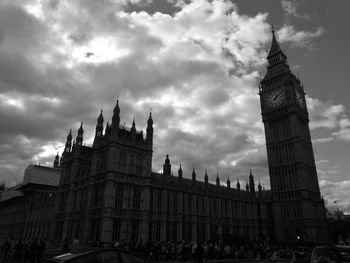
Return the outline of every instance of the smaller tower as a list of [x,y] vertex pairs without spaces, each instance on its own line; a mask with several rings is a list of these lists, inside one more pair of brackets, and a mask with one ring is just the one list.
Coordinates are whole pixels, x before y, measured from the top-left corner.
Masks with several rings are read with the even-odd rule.
[[67,153],[71,152],[72,142],[72,131],[70,128],[69,134],[67,136],[66,141],[65,148],[64,152]]
[[251,169],[250,168],[249,183],[250,193],[254,194],[255,192],[255,190],[254,177],[253,177]]
[[220,180],[217,172],[216,183],[217,184],[215,185],[220,186]]
[[258,189],[259,193],[260,196],[262,192],[262,187],[259,179]]
[[112,124],[112,140],[116,140],[117,136],[118,137],[119,132],[120,118],[120,114],[119,101],[117,98],[116,104],[113,111]]
[[84,134],[83,126],[83,122],[81,122],[81,125],[79,129],[78,130],[78,134],[76,140],[76,144],[77,146],[81,146],[83,143],[83,132]]
[[103,115],[103,111],[101,110],[100,114],[97,120],[96,128],[95,132],[95,136],[93,144],[95,145],[100,141],[103,136],[103,124],[104,120]]
[[135,118],[134,116],[132,124],[131,131],[132,134],[136,134],[136,129]]
[[180,165],[178,172],[178,176],[179,180],[181,180],[183,175],[183,172],[181,166],[181,162]]
[[109,128],[109,122],[107,122],[106,125],[105,130],[105,134],[104,132],[105,136],[110,134],[108,134]]
[[249,192],[249,185],[247,180],[246,183],[246,191]]
[[196,180],[196,174],[195,169],[193,166],[192,178],[192,182],[195,182]]
[[55,156],[53,167],[55,168],[59,168],[59,155],[57,152],[56,158]]
[[103,110],[101,110],[100,114],[97,120],[96,131],[95,137],[101,137],[103,133],[103,124],[104,120],[103,115]]
[[207,171],[206,169],[204,178],[205,184],[208,184],[208,178]]
[[227,179],[227,188],[230,188],[230,181],[228,176]]
[[163,166],[163,175],[164,177],[172,175],[171,174],[171,166],[169,158],[169,157],[168,153],[166,156],[165,162]]
[[131,128],[131,138],[133,143],[135,143],[136,139],[136,129],[135,118],[134,116]]
[[237,178],[237,182],[236,187],[237,185],[237,190],[240,190],[240,184],[238,176]]
[[147,126],[146,141],[147,141],[149,146],[152,148],[153,142],[153,123],[152,114],[150,111],[149,117],[147,122]]

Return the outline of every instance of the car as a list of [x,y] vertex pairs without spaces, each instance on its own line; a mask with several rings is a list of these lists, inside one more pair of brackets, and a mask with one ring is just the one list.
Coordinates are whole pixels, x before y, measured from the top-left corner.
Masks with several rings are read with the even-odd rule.
[[280,250],[275,252],[274,252],[270,258],[270,262],[279,263],[287,263],[285,262],[292,263],[308,263],[310,262],[310,258],[307,254],[301,253],[297,251],[291,250]]
[[67,253],[56,256],[52,258],[44,258],[43,262],[46,263],[145,263],[152,262],[147,259],[137,254],[127,250],[115,249],[111,248],[109,249],[97,249],[79,253]]
[[331,245],[333,246],[321,246],[315,247],[312,253],[311,259],[311,263],[350,263],[350,246]]

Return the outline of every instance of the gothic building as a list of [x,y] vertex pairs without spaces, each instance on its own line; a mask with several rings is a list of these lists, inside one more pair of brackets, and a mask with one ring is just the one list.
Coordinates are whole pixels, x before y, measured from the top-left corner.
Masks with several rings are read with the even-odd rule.
[[309,121],[303,86],[298,78],[291,72],[285,55],[280,48],[273,32],[272,44],[268,57],[268,68],[266,74],[259,87],[263,122],[265,129],[267,151],[271,185],[271,191],[262,191],[260,183],[256,191],[252,173],[245,189],[241,189],[238,181],[236,189],[232,188],[229,179],[225,187],[221,185],[219,176],[215,185],[209,184],[207,172],[202,181],[198,179],[194,168],[190,176],[183,176],[181,165],[174,177],[168,154],[161,174],[152,172],[153,122],[151,114],[148,119],[146,135],[136,129],[135,120],[130,129],[120,126],[120,108],[117,100],[111,124],[104,125],[102,110],[97,120],[94,144],[90,147],[83,145],[83,125],[79,128],[76,140],[72,143],[71,131],[67,137],[66,145],[61,162],[61,177],[56,200],[54,229],[52,239],[57,240],[76,237],[85,241],[100,239],[106,242],[122,239],[127,242],[135,242],[139,239],[155,241],[205,240],[222,238],[222,233],[243,236],[253,240],[265,235],[273,240],[294,242],[298,240],[313,242],[328,241],[328,236],[324,204],[321,198],[308,123]]
[[292,240],[299,238],[313,242],[324,241],[328,239],[328,233],[324,203],[321,198],[311,139],[309,127],[309,120],[303,85],[300,81],[291,71],[287,62],[287,58],[279,46],[273,31],[272,45],[268,55],[268,64],[266,74],[260,85],[260,97],[263,123],[264,123],[271,188],[275,237],[277,241]]
[[223,187],[217,174],[216,185],[209,184],[207,172],[202,182],[198,179],[194,168],[190,179],[184,178],[181,165],[175,177],[167,154],[162,173],[152,173],[153,122],[151,114],[148,119],[146,136],[136,129],[135,120],[130,129],[120,126],[120,108],[117,100],[111,124],[107,123],[104,130],[104,119],[101,111],[97,121],[94,143],[91,148],[83,145],[83,125],[79,128],[77,138],[72,144],[71,130],[68,135],[65,148],[61,161],[61,178],[56,197],[55,221],[52,239],[60,241],[66,238],[70,239],[75,237],[87,242],[99,239],[108,242],[123,240],[127,242],[135,242],[141,238],[146,241],[208,240],[221,238],[223,233],[227,234],[244,236],[251,239],[256,239],[264,233],[269,234],[272,228],[271,221],[271,204],[269,192],[263,191],[260,183],[256,192],[253,176],[251,172],[245,190],[241,189],[238,181],[236,190],[232,188],[229,180]]
[[304,89],[299,79],[290,71],[286,56],[281,50],[273,32],[271,48],[268,57],[268,65],[265,77],[261,81],[259,89],[263,124],[264,122],[271,189],[265,192],[259,184],[256,188],[252,171],[245,186],[241,186],[239,180],[234,188],[228,178],[224,185],[217,174],[216,184],[209,183],[207,171],[204,175],[197,175],[195,169],[186,175],[180,166],[174,172],[168,155],[166,155],[162,173],[152,172],[153,137],[153,120],[150,113],[147,122],[146,133],[136,130],[135,119],[129,129],[120,125],[120,108],[117,100],[113,113],[112,122],[105,125],[102,110],[97,119],[94,142],[92,146],[85,146],[83,124],[79,127],[77,135],[74,141],[70,130],[61,159],[57,155],[54,162],[54,168],[31,166],[26,170],[23,183],[16,188],[2,191],[0,197],[0,239],[10,234],[18,238],[42,237],[58,243],[65,239],[79,238],[85,244],[98,239],[108,243],[118,240],[133,243],[140,239],[146,241],[219,240],[226,235],[243,237],[253,240],[265,237],[278,242],[328,242],[328,232],[324,204],[320,193],[309,127],[309,121]]
[[26,169],[24,174],[23,181],[18,185],[8,189],[4,189],[0,194],[0,240],[4,240],[10,236],[14,239],[30,240],[34,238],[40,238],[47,239],[52,227],[53,211],[55,200],[55,193],[59,184],[60,170],[56,168],[48,167],[37,165],[29,165]]

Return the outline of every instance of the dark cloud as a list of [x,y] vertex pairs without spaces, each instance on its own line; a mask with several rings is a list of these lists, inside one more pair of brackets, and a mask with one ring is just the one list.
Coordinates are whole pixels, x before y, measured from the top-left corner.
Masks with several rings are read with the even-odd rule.
[[90,40],[92,39],[92,36],[86,33],[72,33],[68,35],[68,37],[74,44],[79,45],[85,44]]
[[[165,156],[169,152],[175,175],[181,162],[185,177],[190,177],[194,166],[201,181],[207,168],[210,180],[214,182],[218,171],[222,183],[229,177],[233,183],[239,177],[243,186],[251,168],[256,178],[267,188],[269,184],[263,129],[257,92],[258,78],[257,72],[264,66],[267,46],[270,41],[269,26],[266,22],[267,14],[253,16],[239,15],[234,5],[227,1],[217,2],[206,1],[198,2],[154,1],[142,6],[139,1],[106,1],[84,0],[64,2],[54,0],[35,2],[8,1],[0,5],[0,120],[3,125],[0,130],[0,176],[12,185],[21,181],[25,167],[32,162],[50,165],[57,151],[61,151],[69,128],[73,128],[74,137],[82,120],[84,124],[84,138],[87,145],[92,143],[97,118],[102,108],[106,123],[111,120],[116,99],[119,96],[121,111],[121,123],[129,127],[135,116],[137,129],[145,129],[151,107],[155,126],[154,141],[153,170],[158,171],[162,169]],[[348,123],[343,108],[313,100],[311,110],[312,125],[338,127],[340,138],[348,130]]]

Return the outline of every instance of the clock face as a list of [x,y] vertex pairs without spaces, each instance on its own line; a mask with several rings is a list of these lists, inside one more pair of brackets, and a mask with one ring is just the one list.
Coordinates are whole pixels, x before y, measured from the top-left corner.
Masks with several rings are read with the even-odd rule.
[[278,88],[280,89],[276,89],[270,92],[266,95],[266,103],[268,107],[274,108],[280,106],[283,102],[285,98],[285,93],[284,88]]
[[303,108],[305,107],[305,103],[303,95],[299,90],[295,90],[295,92],[296,100],[299,106]]

